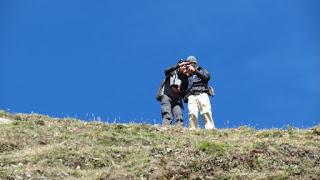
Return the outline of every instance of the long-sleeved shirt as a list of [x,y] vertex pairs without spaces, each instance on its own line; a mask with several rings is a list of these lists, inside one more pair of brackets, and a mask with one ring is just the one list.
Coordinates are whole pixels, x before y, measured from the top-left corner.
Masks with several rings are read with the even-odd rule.
[[190,95],[195,95],[199,94],[203,92],[206,92],[208,88],[207,86],[208,82],[210,79],[210,75],[208,71],[207,70],[200,67],[197,67],[195,72],[189,76],[188,81],[188,89],[187,94]]

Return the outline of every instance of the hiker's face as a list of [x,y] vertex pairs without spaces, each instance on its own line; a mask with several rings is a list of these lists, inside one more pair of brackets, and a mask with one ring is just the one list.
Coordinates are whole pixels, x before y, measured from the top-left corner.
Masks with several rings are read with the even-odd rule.
[[196,64],[194,63],[190,63],[189,67],[187,71],[187,74],[190,75],[194,73],[196,68]]
[[183,62],[179,64],[179,72],[183,74],[186,74],[187,72],[187,68],[189,65],[189,63],[187,62]]

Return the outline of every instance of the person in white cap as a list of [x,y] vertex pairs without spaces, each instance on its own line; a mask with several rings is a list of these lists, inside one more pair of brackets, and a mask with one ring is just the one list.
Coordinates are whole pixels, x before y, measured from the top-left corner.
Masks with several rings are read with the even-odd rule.
[[208,94],[208,83],[210,79],[210,75],[208,71],[203,68],[198,66],[196,56],[189,56],[186,60],[191,64],[185,68],[187,68],[186,73],[188,76],[188,87],[187,94],[184,101],[188,103],[189,119],[189,128],[194,129],[199,128],[198,121],[198,115],[199,111],[202,116],[203,122],[204,120],[205,129],[215,129],[215,127],[212,115],[210,100]]

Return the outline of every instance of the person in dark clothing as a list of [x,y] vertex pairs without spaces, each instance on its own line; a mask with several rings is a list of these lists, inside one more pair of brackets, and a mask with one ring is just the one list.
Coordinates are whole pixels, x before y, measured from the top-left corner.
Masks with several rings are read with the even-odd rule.
[[182,97],[186,94],[188,85],[188,77],[183,73],[185,65],[188,63],[181,59],[177,64],[165,70],[165,79],[161,85],[158,92],[157,96],[157,100],[161,102],[162,125],[165,127],[173,124],[173,118],[174,117],[175,121],[175,125],[183,127],[183,106]]
[[186,73],[188,76],[188,86],[187,95],[185,96],[185,100],[188,104],[189,118],[189,128],[194,129],[199,128],[198,121],[198,116],[199,110],[202,117],[206,129],[215,129],[215,126],[213,120],[210,101],[208,94],[208,83],[210,79],[210,75],[208,71],[202,67],[198,66],[196,57],[192,56],[188,56],[187,60],[190,64]]

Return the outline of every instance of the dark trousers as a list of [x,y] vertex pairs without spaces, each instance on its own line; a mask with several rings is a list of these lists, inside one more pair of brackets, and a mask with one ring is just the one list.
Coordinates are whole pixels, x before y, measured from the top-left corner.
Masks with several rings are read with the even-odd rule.
[[[175,125],[179,126],[183,126],[183,113],[182,111],[183,107],[182,103],[181,98],[172,98],[164,94],[161,98],[161,105],[162,121],[162,125],[164,126],[168,126],[172,124],[173,124],[173,118],[174,116],[175,121]],[[173,113],[173,117],[172,116]]]

